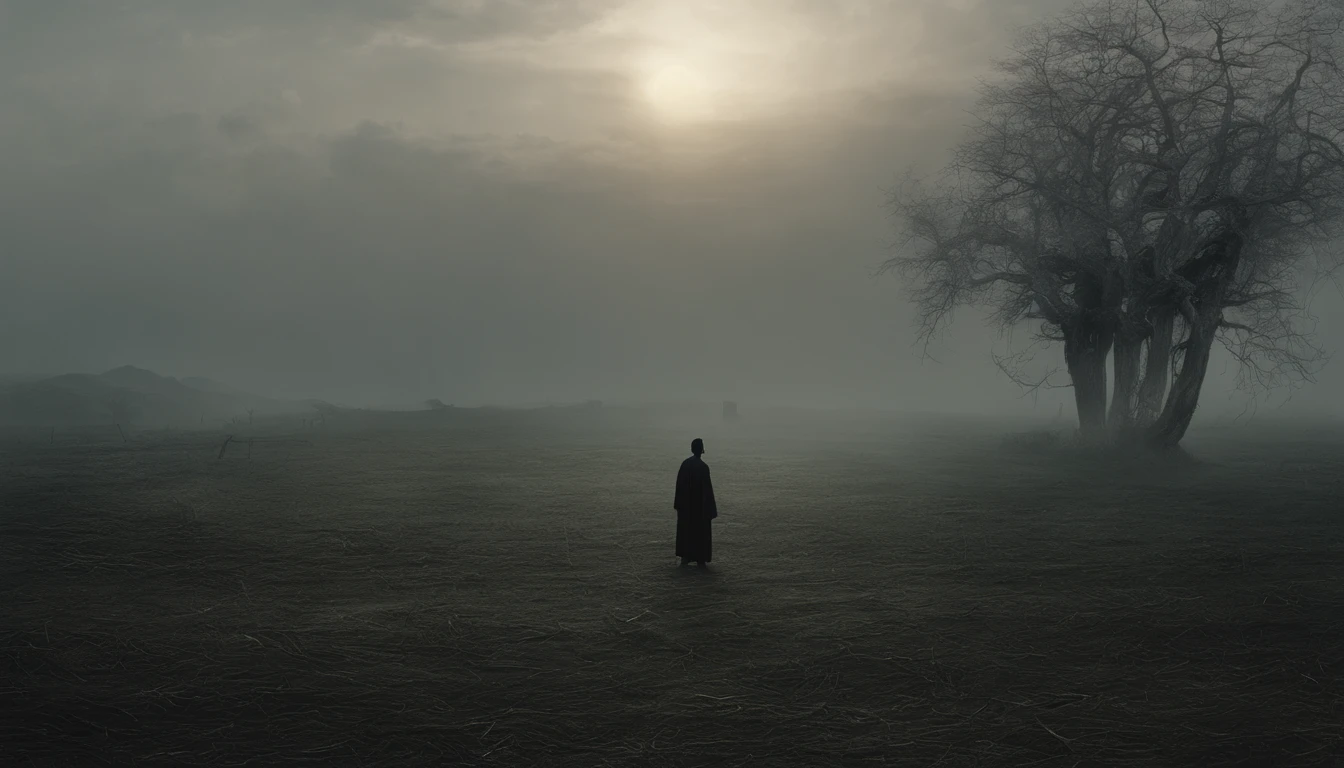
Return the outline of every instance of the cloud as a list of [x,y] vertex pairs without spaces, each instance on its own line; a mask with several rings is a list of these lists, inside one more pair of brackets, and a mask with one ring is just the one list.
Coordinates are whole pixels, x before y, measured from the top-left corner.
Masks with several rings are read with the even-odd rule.
[[[7,367],[25,371],[95,370],[130,363],[181,375],[200,374],[285,394],[407,402],[432,396],[455,402],[695,397],[847,404],[1013,403],[1017,395],[986,363],[992,335],[969,314],[942,347],[939,366],[919,363],[898,284],[870,279],[890,237],[882,191],[906,165],[936,166],[966,120],[970,82],[1011,27],[1056,0],[881,3],[855,0],[748,2],[727,9],[744,37],[703,44],[743,66],[789,65],[785,77],[804,85],[784,107],[705,125],[664,126],[641,99],[636,63],[643,46],[677,41],[677,29],[648,26],[672,3],[290,0],[87,2],[48,0],[0,7],[0,326]],[[748,34],[754,12],[758,25],[790,43],[783,56]],[[696,17],[672,14],[694,32]]]
[[[870,400],[882,377],[843,381],[891,339],[892,285],[880,289],[866,278],[881,254],[880,185],[887,175],[870,164],[882,137],[857,123],[851,140],[742,127],[735,139],[718,138],[709,154],[688,158],[650,134],[632,136],[623,148],[604,141],[587,145],[526,136],[420,139],[375,122],[321,136],[268,135],[243,120],[180,115],[150,123],[73,166],[43,156],[10,162],[7,188],[26,190],[8,198],[0,225],[7,234],[11,268],[23,278],[4,287],[5,346],[24,369],[80,369],[132,361],[177,372],[280,381],[294,390],[340,385],[333,394],[373,393],[406,399],[438,392],[458,402],[690,392],[722,397],[742,391],[788,399],[817,391],[863,390]],[[798,366],[799,347],[826,364]],[[870,171],[862,184],[849,174],[866,164]]]

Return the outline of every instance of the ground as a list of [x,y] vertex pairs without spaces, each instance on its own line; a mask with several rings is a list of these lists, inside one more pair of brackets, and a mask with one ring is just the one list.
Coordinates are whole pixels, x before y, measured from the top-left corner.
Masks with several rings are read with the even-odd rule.
[[[555,421],[498,416],[416,429],[366,426],[265,432],[274,442],[233,442],[219,459],[222,435],[194,432],[6,435],[0,446],[0,761],[14,766],[131,765],[832,766],[1344,765],[1344,579],[1344,436],[1336,429],[1205,428],[1190,435],[1188,457],[1103,461],[963,419],[716,425],[704,428],[577,412]],[[705,437],[721,512],[709,570],[677,568],[673,556],[675,471],[693,436]]]

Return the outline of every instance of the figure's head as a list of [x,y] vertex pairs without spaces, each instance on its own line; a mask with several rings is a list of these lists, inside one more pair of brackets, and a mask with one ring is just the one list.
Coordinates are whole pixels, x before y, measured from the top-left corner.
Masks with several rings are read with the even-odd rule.
[[691,447],[693,454],[699,456],[705,452],[702,439],[697,438],[692,441]]

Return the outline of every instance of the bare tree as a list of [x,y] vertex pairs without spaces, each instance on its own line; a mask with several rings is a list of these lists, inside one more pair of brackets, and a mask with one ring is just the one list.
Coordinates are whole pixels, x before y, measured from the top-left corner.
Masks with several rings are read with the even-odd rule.
[[[1004,327],[1037,320],[1040,340],[1062,342],[1083,436],[1139,435],[1155,446],[1179,443],[1195,411],[1214,343],[1220,339],[1242,366],[1242,384],[1265,387],[1308,378],[1323,359],[1305,323],[1302,277],[1310,248],[1329,239],[1344,202],[1344,83],[1334,57],[1344,19],[1339,4],[1300,0],[1270,10],[1250,0],[1088,0],[1075,11],[1025,33],[996,81],[983,86],[978,124],[936,186],[909,185],[892,197],[907,236],[887,266],[909,278],[925,340],[931,339],[961,305],[987,304]],[[1113,359],[1116,386],[1108,404],[1107,358]]]

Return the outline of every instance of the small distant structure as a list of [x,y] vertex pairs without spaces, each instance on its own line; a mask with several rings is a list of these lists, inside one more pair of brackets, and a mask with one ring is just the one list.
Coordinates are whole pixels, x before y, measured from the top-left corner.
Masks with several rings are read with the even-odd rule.
[[318,417],[310,420],[309,424],[315,426],[319,421],[324,429],[327,425],[327,421],[328,416],[334,416],[342,410],[338,407],[325,401],[317,400],[311,400],[307,403],[318,412]]
[[426,401],[425,404],[428,409],[437,411],[449,409],[453,407],[451,404],[445,404],[440,399],[434,398]]
[[724,401],[722,405],[722,418],[725,423],[733,423],[739,420],[738,408],[737,403],[732,401]]

